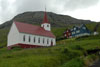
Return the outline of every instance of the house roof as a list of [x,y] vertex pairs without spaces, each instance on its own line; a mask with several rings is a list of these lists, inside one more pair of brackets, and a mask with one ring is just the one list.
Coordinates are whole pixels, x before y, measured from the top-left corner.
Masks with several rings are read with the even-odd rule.
[[42,27],[29,24],[18,22],[14,22],[19,32],[24,33],[32,34],[37,35],[50,37],[55,38],[55,37],[51,31],[47,31],[43,28]]

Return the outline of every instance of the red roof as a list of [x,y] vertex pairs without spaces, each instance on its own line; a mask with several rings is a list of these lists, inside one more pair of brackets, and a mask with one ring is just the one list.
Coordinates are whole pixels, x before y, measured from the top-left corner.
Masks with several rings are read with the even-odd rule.
[[47,18],[47,14],[45,10],[45,12],[43,22],[44,23],[49,23]]
[[45,28],[42,28],[42,27],[29,24],[19,22],[15,22],[15,24],[19,32],[31,34],[43,36],[51,37],[55,38],[55,37],[51,31],[47,31],[43,29]]

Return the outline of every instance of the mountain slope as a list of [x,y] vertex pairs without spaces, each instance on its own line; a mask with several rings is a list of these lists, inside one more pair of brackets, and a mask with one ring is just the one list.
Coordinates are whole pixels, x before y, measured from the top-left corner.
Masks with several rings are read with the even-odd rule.
[[[37,25],[41,24],[41,23],[43,20],[44,12],[40,11],[38,12],[27,12],[20,14],[16,16],[11,20],[6,22],[1,25],[0,24],[0,28],[3,28],[10,27],[13,21],[19,21],[31,24],[36,24]],[[85,23],[83,24],[91,23],[91,21],[87,20],[82,20],[76,19],[66,15],[61,15],[50,12],[47,12],[49,22],[50,22],[53,27],[64,27],[70,24],[82,24]]]

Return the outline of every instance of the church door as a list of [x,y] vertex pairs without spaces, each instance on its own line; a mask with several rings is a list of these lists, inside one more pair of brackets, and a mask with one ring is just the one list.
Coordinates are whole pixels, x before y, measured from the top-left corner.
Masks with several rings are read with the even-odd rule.
[[53,42],[51,40],[51,46],[53,46]]

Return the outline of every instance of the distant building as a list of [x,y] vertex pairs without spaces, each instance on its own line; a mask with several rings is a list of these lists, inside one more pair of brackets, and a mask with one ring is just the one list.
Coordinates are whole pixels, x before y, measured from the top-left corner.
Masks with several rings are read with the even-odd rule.
[[72,37],[78,37],[83,36],[90,35],[90,32],[87,27],[83,24],[79,27],[75,26],[74,26],[72,30],[71,28]]
[[71,33],[70,29],[67,29],[64,33],[64,38],[70,38],[71,37]]
[[[71,29],[68,29],[68,30],[64,32],[64,36],[65,38],[65,34],[67,38],[76,37],[86,36],[91,34],[91,33],[86,26],[87,25],[82,24],[79,28],[79,26],[75,26]],[[71,34],[70,35],[70,33],[71,33]],[[68,34],[69,34],[69,35],[68,36]]]
[[44,19],[41,25],[41,28],[40,26],[30,25],[32,24],[27,24],[19,22],[13,22],[13,23],[9,32],[8,37],[8,44],[7,45],[8,49],[10,49],[15,46],[18,46],[22,48],[30,48],[41,47],[48,46],[52,46],[56,45],[56,38],[51,31],[51,25],[48,21],[46,12],[45,11]]

